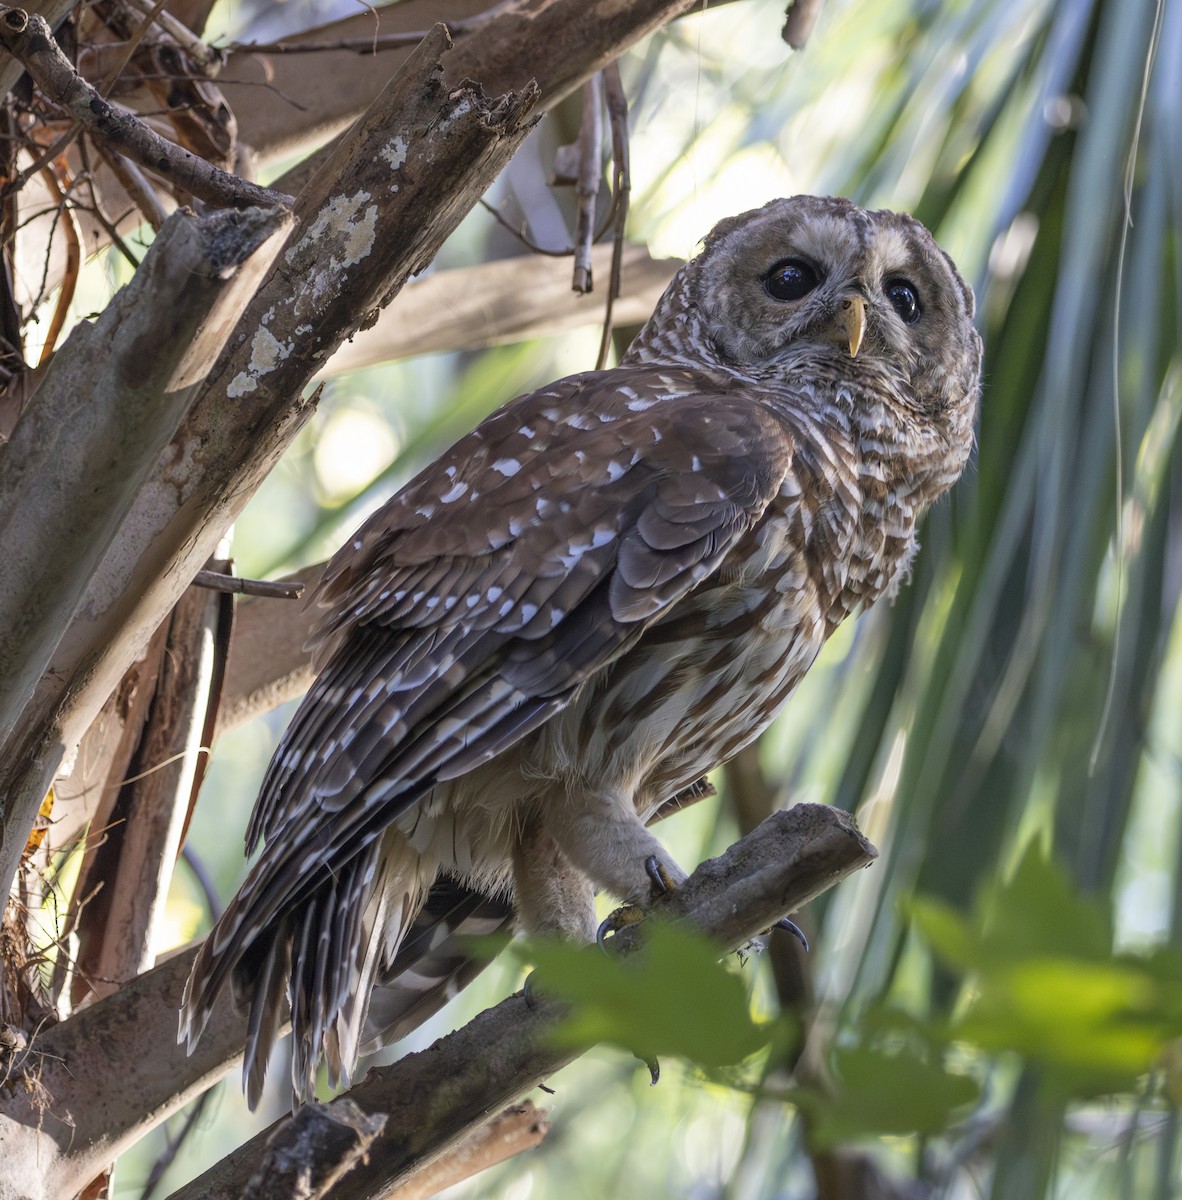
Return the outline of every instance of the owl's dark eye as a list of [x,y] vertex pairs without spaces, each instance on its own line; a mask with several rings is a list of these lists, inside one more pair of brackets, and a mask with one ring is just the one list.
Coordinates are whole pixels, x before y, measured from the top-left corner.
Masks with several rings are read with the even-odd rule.
[[905,323],[912,324],[919,319],[921,312],[916,287],[906,280],[894,280],[886,287],[886,296],[892,306]]
[[816,270],[804,261],[796,259],[785,259],[775,264],[764,277],[764,286],[771,297],[779,301],[793,301],[801,299],[818,285],[820,279]]

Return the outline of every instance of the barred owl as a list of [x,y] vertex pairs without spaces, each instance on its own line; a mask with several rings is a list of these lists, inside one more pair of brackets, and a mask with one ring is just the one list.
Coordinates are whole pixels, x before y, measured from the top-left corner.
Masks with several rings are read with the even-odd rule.
[[842,199],[797,196],[721,222],[674,280],[617,368],[571,376],[508,403],[450,449],[365,522],[329,564],[319,588],[318,676],[274,753],[250,822],[247,847],[261,856],[199,952],[186,993],[183,1028],[192,1046],[226,982],[250,1014],[244,1078],[253,1105],[288,998],[294,1027],[293,1091],[307,1098],[322,1057],[334,1079],[347,1078],[363,1038],[374,981],[387,978],[436,878],[456,879],[465,895],[512,904],[525,928],[591,940],[597,889],[635,906],[651,900],[655,877],[674,887],[686,876],[646,825],[657,808],[750,742],[771,722],[837,625],[895,587],[913,555],[918,515],[957,479],[971,450],[981,362],[971,291],[922,225],[905,214],[865,211]]

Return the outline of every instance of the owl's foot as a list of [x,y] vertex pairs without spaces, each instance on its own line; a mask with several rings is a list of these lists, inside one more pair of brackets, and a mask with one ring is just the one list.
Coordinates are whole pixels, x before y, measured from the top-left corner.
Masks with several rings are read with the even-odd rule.
[[[647,910],[639,905],[628,904],[615,909],[597,928],[596,941],[600,948],[606,952],[606,939],[608,935],[628,926],[640,923],[647,915]],[[652,884],[652,894],[654,898],[675,890],[678,885],[671,873],[657,855],[650,855],[645,859],[644,868]]]

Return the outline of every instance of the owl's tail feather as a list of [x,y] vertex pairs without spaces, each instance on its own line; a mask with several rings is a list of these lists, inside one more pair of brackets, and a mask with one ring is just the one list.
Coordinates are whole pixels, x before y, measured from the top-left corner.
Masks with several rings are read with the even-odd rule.
[[183,999],[181,1034],[192,1051],[207,1024],[219,994],[229,981],[237,1007],[248,1011],[243,1076],[249,1106],[254,1109],[261,1096],[267,1065],[288,1010],[296,1033],[292,1054],[292,1088],[297,1102],[313,1098],[318,1064],[323,1056],[332,1084],[347,1081],[357,1059],[373,980],[389,942],[396,946],[421,902],[416,883],[383,865],[379,840],[306,889],[298,904],[287,908],[276,921],[264,888],[245,886],[220,919],[196,958]]

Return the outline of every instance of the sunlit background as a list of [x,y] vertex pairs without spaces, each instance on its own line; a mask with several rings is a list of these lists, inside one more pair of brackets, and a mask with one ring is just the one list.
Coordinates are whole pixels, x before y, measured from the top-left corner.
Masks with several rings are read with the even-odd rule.
[[[793,54],[780,39],[783,2],[743,0],[677,22],[626,56],[620,67],[630,103],[632,186],[628,235],[660,256],[687,257],[714,221],[791,192],[843,193],[868,206],[907,209],[927,222],[976,288],[988,356],[978,452],[954,494],[929,515],[911,585],[895,603],[840,631],[742,776],[718,775],[720,794],[665,822],[660,835],[687,866],[724,847],[764,809],[808,799],[852,808],[883,857],[801,918],[814,938],[804,987],[789,995],[765,954],[741,968],[758,1016],[796,1008],[807,1030],[795,1077],[765,1054],[724,1086],[689,1064],[667,1061],[660,1086],[624,1051],[596,1050],[550,1081],[553,1128],[541,1147],[460,1186],[455,1194],[512,1198],[809,1197],[825,1120],[889,1174],[944,1197],[1176,1197],[1182,970],[1178,963],[1182,642],[1175,606],[1182,581],[1182,478],[1176,441],[1182,382],[1178,340],[1182,187],[1182,4],[1124,0],[828,0],[806,50]],[[594,364],[600,332],[594,325],[570,335],[483,351],[427,356],[330,379],[316,415],[238,521],[233,551],[241,574],[267,577],[321,559],[434,453],[512,395]],[[263,769],[290,709],[231,732],[216,745],[189,842],[223,902],[243,877],[242,834]],[[570,225],[571,197],[543,184],[552,151],[578,128],[577,98],[548,118],[489,198],[541,242]],[[247,1113],[236,1078],[220,1085],[151,1195],[163,1196],[285,1109],[285,1063],[275,1062],[261,1112]],[[228,2],[211,23],[231,39],[309,27],[354,9]],[[519,966],[499,963],[400,1050],[418,1048],[520,985]],[[485,210],[475,209],[448,244],[439,265],[456,268],[520,250]],[[119,1162],[115,1195],[137,1197],[189,1118],[183,1113]],[[209,904],[191,872],[179,872],[170,902],[170,931],[178,944],[209,927]],[[789,1087],[818,1088],[833,1077],[834,1109],[803,1119]],[[90,312],[122,268],[100,265],[74,305]],[[761,791],[740,796],[754,766]]]

